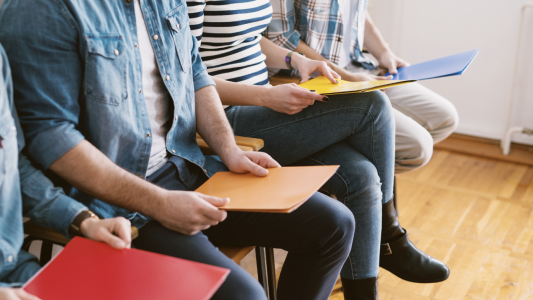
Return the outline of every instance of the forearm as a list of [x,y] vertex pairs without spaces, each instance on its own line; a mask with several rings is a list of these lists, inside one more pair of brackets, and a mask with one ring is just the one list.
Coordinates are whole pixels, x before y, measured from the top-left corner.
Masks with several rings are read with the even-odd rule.
[[384,53],[390,50],[389,45],[386,43],[379,30],[374,24],[368,12],[366,16],[365,26],[365,30],[364,37],[365,35],[364,43],[364,47],[375,57],[379,57]]
[[260,42],[261,49],[263,53],[266,57],[265,64],[266,62],[267,67],[271,68],[280,69],[286,69],[288,68],[285,62],[285,58],[290,51],[289,50],[277,45],[268,39],[263,37]]
[[214,152],[218,154],[224,162],[230,153],[239,149],[236,144],[233,132],[223,110],[222,105],[215,88],[212,86],[207,86],[200,89],[195,92],[196,116],[197,131],[207,143]]
[[132,174],[121,168],[114,163],[106,156],[90,143],[84,140],[53,163],[49,168],[73,186],[105,202],[147,215],[155,218],[157,210],[164,205],[163,198],[164,190]]
[[333,71],[337,72],[342,78],[346,73],[346,70],[340,67],[336,64],[328,60],[322,56],[309,46],[303,41],[300,40],[300,42],[295,50],[296,52],[300,52],[306,56],[306,57],[314,60],[323,61],[327,63],[328,67],[330,67]]
[[216,84],[216,90],[218,94],[223,105],[252,106],[264,106],[264,99],[263,99],[268,92],[269,87],[263,86],[249,85],[247,84],[230,82],[220,78],[212,77]]

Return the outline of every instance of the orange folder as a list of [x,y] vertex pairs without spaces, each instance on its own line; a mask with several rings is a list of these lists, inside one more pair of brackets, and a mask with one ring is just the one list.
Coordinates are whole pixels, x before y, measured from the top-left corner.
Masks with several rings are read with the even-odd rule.
[[224,281],[230,271],[227,269],[135,249],[129,249],[117,250],[106,244],[79,237],[75,237],[60,253],[24,285],[23,289],[43,300],[127,300],[144,300],[149,299],[168,300],[172,299],[205,300],[210,298]]
[[314,193],[334,175],[339,166],[307,166],[303,167],[289,167],[273,168],[269,169],[269,174],[265,177],[259,177],[250,173],[244,174],[238,174],[230,172],[218,172],[195,191],[204,194],[223,198],[230,197],[230,202],[227,206],[221,207],[221,209],[231,211],[268,212],[281,213],[290,213],[300,206],[311,197]]

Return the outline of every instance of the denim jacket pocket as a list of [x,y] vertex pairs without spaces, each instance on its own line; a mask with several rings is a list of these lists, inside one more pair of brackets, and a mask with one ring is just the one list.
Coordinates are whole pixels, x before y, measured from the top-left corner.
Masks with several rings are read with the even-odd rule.
[[165,18],[170,29],[176,50],[177,55],[183,72],[187,73],[191,67],[191,39],[193,38],[189,27],[187,5],[183,4],[172,10]]
[[99,34],[99,35],[86,36],[87,46],[84,91],[86,97],[91,98],[97,101],[114,105],[118,105],[128,97],[127,68],[127,58],[124,53],[126,50],[125,43],[121,35],[115,34]]

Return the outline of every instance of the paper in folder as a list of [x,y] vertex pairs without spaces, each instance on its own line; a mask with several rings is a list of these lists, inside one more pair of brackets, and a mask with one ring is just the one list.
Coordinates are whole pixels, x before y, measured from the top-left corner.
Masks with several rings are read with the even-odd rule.
[[298,85],[310,90],[315,90],[317,94],[326,95],[344,94],[355,93],[362,93],[376,90],[383,89],[416,81],[417,80],[389,80],[371,81],[351,82],[340,79],[337,84],[331,83],[328,78],[322,75]]
[[250,173],[242,174],[238,174],[231,172],[218,172],[195,191],[204,194],[223,198],[230,197],[230,202],[227,206],[221,207],[221,209],[231,211],[266,212],[281,213],[290,213],[299,207],[306,201],[326,183],[335,173],[339,166],[315,166],[293,167],[270,168],[267,176],[263,177],[259,177]]
[[398,73],[393,76],[393,79],[402,80],[422,80],[442,77],[460,75],[464,73],[479,52],[479,50],[473,50],[437,59],[405,67],[398,69]]
[[79,237],[75,237],[61,252],[24,285],[23,289],[43,300],[144,300],[148,299],[169,300],[173,299],[206,300],[212,296],[224,281],[230,271],[227,269],[135,249],[129,249],[117,250],[106,244]]

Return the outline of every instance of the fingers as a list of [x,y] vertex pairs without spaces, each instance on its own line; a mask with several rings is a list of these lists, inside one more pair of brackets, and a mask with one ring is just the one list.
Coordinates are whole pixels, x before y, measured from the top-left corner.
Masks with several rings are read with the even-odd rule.
[[309,74],[305,72],[300,72],[301,79],[299,83],[303,83],[309,80]]
[[[326,63],[321,63],[318,68],[320,71],[331,83],[336,84],[339,82],[334,78],[333,74],[334,72],[328,67]],[[337,76],[339,75],[335,73]]]
[[281,167],[281,165],[269,155],[267,153],[261,152],[246,152],[245,155],[253,162],[265,168],[274,168]]
[[226,205],[229,204],[230,200],[229,198],[221,198],[207,195],[199,193],[197,193],[199,197],[203,199],[205,201],[216,207],[221,207]]
[[94,239],[98,241],[104,242],[116,249],[122,249],[126,247],[126,243],[123,240],[116,236],[111,233],[107,228],[101,227],[97,229],[97,233]]
[[393,76],[394,75],[390,75],[386,76],[376,76],[376,80],[392,80]]
[[125,243],[125,248],[130,248],[131,246],[131,222],[128,220],[122,217],[118,217],[113,219],[115,224],[113,232]]
[[15,295],[19,297],[22,300],[39,300],[41,299],[28,293],[22,289],[14,289],[14,291]]

